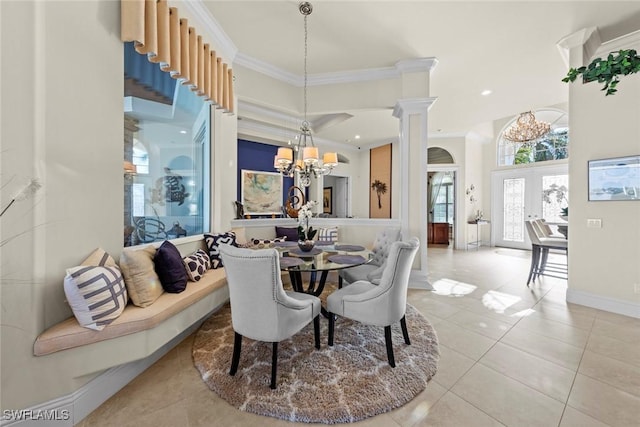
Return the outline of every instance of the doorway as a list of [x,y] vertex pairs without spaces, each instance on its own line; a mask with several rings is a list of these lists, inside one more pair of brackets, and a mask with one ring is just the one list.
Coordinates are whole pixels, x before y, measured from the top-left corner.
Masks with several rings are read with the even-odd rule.
[[329,217],[344,218],[350,217],[351,213],[349,199],[349,177],[345,176],[327,175],[323,177],[323,185],[325,189],[330,188],[331,190],[331,206],[329,210],[332,213],[325,215]]
[[526,220],[541,218],[552,224],[561,221],[560,216],[562,208],[566,207],[568,203],[568,164],[545,166],[499,171],[494,171],[492,175],[492,222],[494,229],[492,245],[520,249],[531,249],[531,243],[526,233],[525,224]]
[[454,170],[428,171],[428,190],[427,201],[429,210],[427,215],[428,237],[428,244],[453,246],[455,238],[456,200],[456,182]]

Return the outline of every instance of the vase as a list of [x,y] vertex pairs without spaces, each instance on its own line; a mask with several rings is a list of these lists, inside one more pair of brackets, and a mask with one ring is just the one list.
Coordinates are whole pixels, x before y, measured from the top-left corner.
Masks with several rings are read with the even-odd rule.
[[298,246],[302,252],[308,252],[312,250],[314,246],[314,241],[310,240],[299,240],[298,242]]

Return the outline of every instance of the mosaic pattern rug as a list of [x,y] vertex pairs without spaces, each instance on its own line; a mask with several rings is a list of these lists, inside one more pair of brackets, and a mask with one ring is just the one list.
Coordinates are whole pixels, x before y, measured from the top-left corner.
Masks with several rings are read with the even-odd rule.
[[233,406],[247,412],[298,422],[331,424],[357,421],[395,409],[407,403],[424,390],[436,372],[439,355],[437,337],[431,324],[411,305],[407,305],[406,320],[411,341],[409,346],[404,343],[399,323],[392,328],[396,369],[388,365],[383,329],[342,318],[336,320],[334,347],[327,347],[328,320],[321,317],[321,350],[314,348],[313,322],[291,338],[279,343],[277,389],[269,389],[271,366],[271,344],[243,338],[239,369],[235,376],[228,375],[232,354],[234,332],[232,328],[229,303],[203,323],[194,340],[193,349],[194,363],[208,387]]

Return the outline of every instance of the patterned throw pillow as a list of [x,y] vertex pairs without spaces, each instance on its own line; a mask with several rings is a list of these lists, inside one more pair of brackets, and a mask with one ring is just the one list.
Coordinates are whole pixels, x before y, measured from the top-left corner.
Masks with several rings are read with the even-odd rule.
[[105,251],[101,248],[98,248],[88,256],[81,264],[83,266],[117,266],[117,264],[113,258]]
[[[67,274],[64,280],[64,291],[68,302],[76,318],[81,326],[91,329],[100,330],[117,318],[123,312],[128,300],[127,292],[121,271],[113,259],[103,249],[98,249],[83,261],[83,265],[67,269]],[[89,263],[94,263],[99,265],[85,265]]]
[[338,227],[334,227],[330,228],[320,228],[318,232],[317,239],[318,241],[327,242],[332,242],[334,243],[338,241]]
[[204,250],[200,249],[191,255],[183,258],[183,262],[188,276],[190,280],[195,282],[200,280],[206,271],[211,268],[211,264],[209,256]]
[[228,244],[232,246],[237,246],[236,240],[236,236],[234,232],[229,231],[224,233],[214,234],[204,234],[205,241],[207,245],[209,253],[209,257],[211,262],[211,268],[215,269],[223,267],[222,261],[219,250],[219,245],[224,244]]
[[170,242],[165,240],[157,250],[153,260],[156,272],[165,291],[171,293],[178,293],[182,292],[186,289],[188,277],[183,264],[181,255],[176,247]]
[[283,242],[288,238],[284,237],[278,237],[273,239],[256,239],[258,238],[250,239],[244,247],[256,249],[271,248],[275,247],[275,243]]

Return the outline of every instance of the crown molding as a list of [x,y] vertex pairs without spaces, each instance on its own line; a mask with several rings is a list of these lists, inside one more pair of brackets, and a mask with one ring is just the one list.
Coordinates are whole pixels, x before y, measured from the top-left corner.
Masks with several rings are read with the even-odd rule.
[[261,105],[245,100],[238,99],[237,103],[238,111],[242,111],[244,113],[253,113],[260,116],[269,118],[282,123],[295,123],[297,127],[301,121],[300,116],[275,110],[271,107]]
[[[430,72],[434,69],[438,62],[437,58],[420,58],[403,60],[399,61],[392,67],[386,67],[343,71],[308,75],[307,86],[319,86],[370,81],[383,80],[399,78],[402,74],[412,72]],[[291,73],[275,66],[267,62],[254,58],[239,52],[236,56],[234,63],[251,70],[265,75],[296,87],[304,87],[304,76]]]
[[427,71],[431,72],[437,66],[438,62],[437,58],[433,57],[427,57],[423,58],[408,59],[399,61],[395,64],[395,68],[402,73],[415,72],[420,72]]
[[556,43],[558,49],[563,61],[567,67],[571,67],[570,54],[570,49],[577,47],[582,47],[586,57],[589,58],[600,44],[600,36],[597,27],[587,27],[589,28],[584,28],[564,37]]
[[634,49],[640,52],[640,30],[622,36],[603,43],[595,50],[594,56],[600,56],[600,57],[608,55],[611,52],[618,51],[622,49]]
[[414,98],[402,99],[398,100],[393,110],[393,117],[400,118],[404,114],[415,114],[424,112],[430,110],[430,109],[437,99],[437,97],[427,97],[423,98]]
[[[240,52],[238,52],[235,58],[234,63],[256,72],[260,73],[272,78],[297,87],[303,87],[304,83],[304,77],[288,72],[267,62],[249,56]],[[309,80],[311,80],[311,76],[309,76]]]
[[229,64],[233,63],[238,53],[238,49],[229,36],[225,33],[220,25],[205,5],[203,0],[196,0],[192,1],[180,1],[179,6],[184,8],[189,12],[190,16],[197,24],[197,28],[202,29],[207,35],[213,37],[209,41],[212,47],[218,54],[227,60]]

